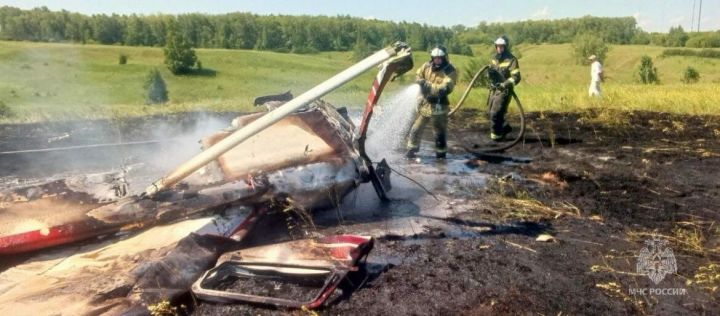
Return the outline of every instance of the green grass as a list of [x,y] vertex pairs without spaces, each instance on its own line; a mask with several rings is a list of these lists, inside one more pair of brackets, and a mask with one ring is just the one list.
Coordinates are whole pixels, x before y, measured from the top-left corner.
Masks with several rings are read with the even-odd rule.
[[[606,61],[603,62],[605,75],[609,77],[602,86],[605,97],[599,100],[587,97],[587,93],[590,77],[588,65],[576,65],[573,61],[570,44],[563,45],[520,45],[515,49],[519,59],[523,80],[516,90],[527,110],[534,111],[552,110],[565,112],[591,108],[608,108],[626,110],[643,110],[695,114],[716,114],[720,112],[720,61],[713,59],[694,57],[659,57],[665,48],[652,46],[612,46]],[[661,85],[645,85],[638,83],[636,71],[642,55],[651,55],[660,75]],[[689,85],[681,82],[686,66],[692,66],[698,70],[701,76],[700,83]],[[490,47],[475,47],[476,52],[490,52]],[[468,101],[481,105],[484,101],[476,96]]]
[[[197,49],[197,53],[205,68],[216,72],[216,76],[173,76],[163,64],[162,48],[11,42],[0,42],[0,100],[10,107],[16,115],[1,120],[14,122],[128,116],[195,110],[228,111],[250,111],[253,97],[292,90],[296,96],[353,64],[350,53],[338,52],[300,55],[241,50]],[[570,111],[587,108],[634,109],[696,114],[716,114],[720,108],[720,60],[695,57],[671,57],[659,58],[664,48],[648,46],[613,46],[605,63],[605,72],[610,78],[603,86],[606,97],[599,101],[588,98],[589,67],[573,64],[570,45],[520,45],[515,49],[520,58],[523,81],[516,90],[528,111],[547,110]],[[363,106],[375,71],[368,72],[324,98],[337,105]],[[144,105],[143,80],[151,68],[158,68],[167,82],[170,100],[167,105],[153,106]],[[662,85],[647,86],[636,83],[635,74],[640,57],[645,54],[652,56],[661,78]],[[701,79],[699,84],[686,85],[681,82],[683,72],[688,65],[700,71]],[[483,107],[486,91],[479,89],[473,92],[467,102],[467,107]],[[386,93],[391,94],[414,80],[410,72],[403,80],[389,84]],[[470,61],[469,57],[453,55],[450,60],[461,70]],[[479,60],[485,62],[489,47],[475,47]],[[427,52],[415,52],[416,66],[428,59]],[[453,102],[459,98],[464,88],[463,81],[452,95]],[[127,65],[117,64],[120,53],[130,56]]]
[[[297,55],[241,50],[197,50],[198,57],[202,61],[204,69],[216,71],[216,76],[173,76],[163,64],[163,54],[160,48],[6,42],[0,42],[0,99],[10,106],[16,115],[13,119],[22,121],[53,120],[61,119],[134,115],[193,110],[244,111],[252,110],[252,100],[258,96],[291,90],[297,95],[353,64],[348,53],[326,53],[314,55]],[[166,81],[171,102],[167,105],[145,106],[144,76],[153,68],[158,68]],[[362,104],[374,75],[369,72],[335,92],[327,99],[332,102]],[[118,58],[122,52],[130,57],[127,65],[118,65]]]

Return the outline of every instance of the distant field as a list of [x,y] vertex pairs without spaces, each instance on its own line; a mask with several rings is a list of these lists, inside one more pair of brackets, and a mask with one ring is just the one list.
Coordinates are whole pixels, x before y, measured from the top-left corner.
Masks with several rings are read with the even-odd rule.
[[[606,61],[603,61],[605,75],[610,78],[601,86],[606,97],[599,101],[587,98],[587,90],[590,78],[588,66],[576,65],[572,59],[571,45],[521,45],[515,49],[521,66],[523,81],[516,91],[529,110],[548,110],[571,111],[578,109],[594,107],[657,111],[696,114],[720,114],[720,60],[694,57],[677,57],[659,58],[664,47],[646,46],[612,46]],[[637,68],[642,55],[651,55],[660,76],[661,85],[644,85],[637,82]],[[689,66],[693,67],[702,75],[698,84],[686,85],[681,82],[685,69]],[[489,48],[476,47],[476,51],[488,51]]]
[[[353,64],[349,53],[323,53],[311,55],[300,55],[240,50],[198,49],[197,53],[205,68],[216,72],[216,76],[174,76],[163,66],[162,48],[11,42],[0,42],[0,100],[11,108],[15,116],[1,121],[34,121],[143,115],[156,113],[199,110],[252,111],[251,103],[254,97],[291,90],[297,95]],[[586,97],[589,78],[589,68],[573,64],[569,45],[521,45],[515,49],[520,58],[523,80],[517,91],[528,111],[549,110],[569,111],[591,107],[650,110],[697,114],[720,114],[720,60],[694,57],[678,57],[658,58],[664,48],[648,46],[613,46],[605,63],[605,72],[610,78],[603,87],[606,97],[599,102]],[[325,98],[336,105],[362,106],[375,73],[370,71]],[[146,106],[143,85],[144,77],[151,68],[158,68],[167,82],[171,102],[163,106]],[[653,57],[662,82],[661,86],[638,85],[634,76],[639,59],[644,53]],[[701,83],[690,85],[681,84],[683,70],[690,64],[701,74]],[[484,90],[475,90],[467,102],[467,106],[482,106],[485,99]],[[412,75],[403,80],[390,84],[386,93],[390,93],[412,82]],[[461,70],[469,63],[470,57],[452,55],[451,60]],[[476,58],[486,62],[489,47],[476,46]],[[416,51],[416,65],[427,60],[428,54]],[[118,65],[118,57],[121,53],[129,56],[128,65]],[[464,87],[463,81],[453,96],[453,101],[458,99]]]

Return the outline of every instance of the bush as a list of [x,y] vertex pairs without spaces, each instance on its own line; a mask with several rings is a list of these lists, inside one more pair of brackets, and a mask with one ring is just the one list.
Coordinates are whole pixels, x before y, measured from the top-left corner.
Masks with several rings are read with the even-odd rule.
[[652,33],[648,36],[650,36],[650,44],[656,46],[665,46],[666,42],[667,35],[664,33]]
[[677,56],[696,56],[697,54],[698,53],[694,50],[688,49],[664,49],[661,55],[662,57]]
[[169,36],[168,42],[164,50],[165,59],[165,63],[169,70],[175,75],[186,74],[190,73],[195,65],[197,60],[197,57],[194,50],[182,38],[175,36]]
[[164,103],[168,101],[168,93],[167,89],[166,84],[160,73],[157,69],[152,69],[149,73],[146,79],[144,86],[147,92],[146,104],[155,104]]
[[120,65],[124,65],[127,64],[128,59],[128,55],[124,54],[120,54],[119,56],[119,60],[118,61]]
[[720,58],[720,51],[711,49],[703,49],[697,53],[698,58],[699,57],[712,58]]
[[720,58],[720,50],[708,49],[697,50],[689,49],[665,49],[661,55],[662,57],[677,56],[693,56],[707,58]]
[[631,41],[631,44],[638,45],[649,45],[651,42],[651,38],[649,34],[647,32],[643,31],[636,31]]
[[13,113],[9,106],[8,106],[2,101],[0,101],[0,118],[7,118],[13,116]]
[[596,55],[599,60],[604,61],[609,49],[602,38],[596,35],[588,33],[584,33],[576,37],[572,43],[573,53],[576,59],[576,64],[583,64],[587,62],[587,58],[591,55]]
[[690,36],[688,40],[685,44],[686,47],[703,48],[711,48],[716,47],[714,48],[720,47],[720,32],[716,32],[712,33],[696,33]]
[[683,80],[682,81],[687,84],[690,84],[698,82],[700,80],[700,76],[699,72],[692,67],[688,66],[685,71],[683,76]]
[[647,84],[659,84],[659,78],[656,67],[654,67],[651,57],[644,55],[641,59],[640,65],[638,70],[638,74],[640,78],[640,82]]
[[[477,60],[479,59],[472,58],[468,64],[462,72],[462,80],[469,83],[472,79],[476,73],[478,71],[485,65]],[[489,83],[487,75],[481,75],[476,81],[472,87],[488,86]]]
[[685,32],[681,25],[676,27],[671,27],[665,39],[665,46],[674,47],[684,47],[689,38],[689,36]]
[[373,51],[372,52],[372,48],[369,45],[366,40],[365,40],[360,37],[358,37],[352,51],[352,59],[356,61],[359,61],[371,55]]
[[448,50],[451,55],[454,54],[460,55],[471,56],[472,58],[473,54],[472,47],[457,40],[450,40],[448,43]]
[[461,55],[470,56],[474,56],[474,53],[471,46],[469,45],[463,45],[462,49],[461,50]]

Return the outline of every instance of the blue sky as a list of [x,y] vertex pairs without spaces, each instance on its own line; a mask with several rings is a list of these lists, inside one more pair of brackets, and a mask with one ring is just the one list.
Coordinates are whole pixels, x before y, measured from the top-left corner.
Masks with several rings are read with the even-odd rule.
[[[360,1],[348,0],[277,0],[235,1],[225,0],[205,1],[193,0],[165,1],[133,0],[99,0],[91,1],[69,0],[50,0],[46,1],[24,0],[0,0],[0,6],[7,5],[28,9],[39,6],[46,6],[52,10],[64,9],[87,14],[102,13],[138,14],[199,12],[215,14],[240,11],[261,14],[320,15],[347,15],[385,20],[418,22],[433,25],[451,26],[458,24],[473,26],[482,21],[491,22],[501,22],[534,19],[553,19],[588,15],[601,16],[635,16],[639,26],[648,31],[659,31],[666,32],[671,26],[682,25],[687,31],[693,22],[693,3],[696,7],[693,30],[697,29],[697,9],[701,0],[605,0],[589,1],[567,0],[496,0],[492,1],[480,0],[471,1],[449,0],[364,0]],[[720,0],[702,0],[702,16],[700,22],[700,30],[720,30]]]

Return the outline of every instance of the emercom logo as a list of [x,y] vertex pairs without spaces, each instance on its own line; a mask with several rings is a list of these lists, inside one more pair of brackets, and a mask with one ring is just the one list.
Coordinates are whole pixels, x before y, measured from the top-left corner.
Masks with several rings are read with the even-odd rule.
[[677,272],[677,266],[676,259],[671,248],[666,246],[668,241],[659,239],[655,236],[653,239],[645,241],[645,247],[640,251],[636,268],[637,273],[639,274],[648,276],[657,286],[668,274],[672,274]]

